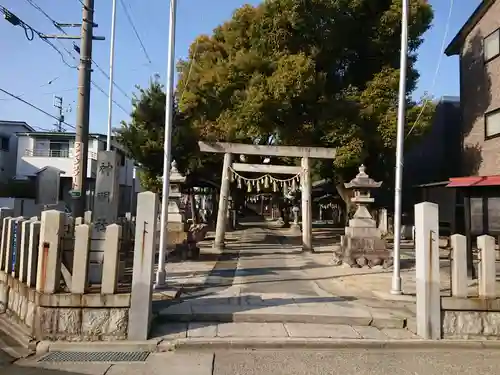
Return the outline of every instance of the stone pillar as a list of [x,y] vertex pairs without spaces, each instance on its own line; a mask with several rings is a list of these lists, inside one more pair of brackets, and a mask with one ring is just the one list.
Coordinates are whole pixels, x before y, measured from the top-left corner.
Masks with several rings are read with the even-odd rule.
[[310,175],[310,161],[308,157],[303,157],[301,161],[301,165],[303,169],[301,181],[302,191],[301,197],[302,199],[302,247],[304,251],[312,251],[312,212],[311,199],[312,187]]
[[12,217],[13,213],[12,209],[4,207],[0,208],[0,231],[1,235],[0,248],[0,270],[3,270],[6,253],[7,245],[8,247],[7,234],[7,218]]
[[28,253],[27,266],[27,270],[26,283],[28,287],[32,287],[36,286],[37,274],[38,261],[39,245],[41,222],[39,221],[33,221],[28,225],[30,226],[29,235]]
[[38,256],[36,291],[47,294],[54,294],[60,288],[61,264],[61,260],[62,254],[60,246],[60,237],[63,231],[64,219],[64,213],[54,210],[42,211],[41,222],[40,236]]
[[232,161],[232,154],[226,153],[224,156],[224,161],[223,165],[221,186],[219,203],[217,220],[216,227],[216,231],[214,244],[214,248],[220,250],[224,248],[225,244],[226,218],[228,208],[228,204],[230,191],[230,169]]
[[16,278],[19,276],[20,258],[22,250],[21,244],[21,240],[23,236],[22,225],[26,220],[22,217],[17,217],[19,218],[14,219],[12,225],[12,234],[11,253],[10,272],[12,277]]
[[439,226],[438,205],[430,202],[424,202],[415,205],[415,217],[416,237],[415,242],[416,264],[416,287],[417,299],[416,304],[417,334],[424,339],[441,339],[441,313],[440,290],[439,253]]
[[21,223],[22,230],[22,234],[20,240],[19,268],[19,282],[26,282],[27,278],[28,266],[28,261],[30,249],[30,244],[29,240],[31,233],[31,223],[37,220],[30,219]]
[[480,271],[478,277],[478,293],[480,298],[496,298],[496,261],[495,238],[488,235],[482,235],[477,238],[477,246],[480,251]]
[[118,282],[118,274],[120,258],[119,260],[120,241],[122,234],[122,226],[115,224],[111,224],[106,228],[105,250],[103,270],[103,275],[101,289],[101,294],[115,294]]
[[100,283],[102,280],[102,271],[104,255],[104,243],[106,227],[111,224],[116,223],[118,215],[119,195],[119,155],[114,151],[100,151],[98,154],[96,185],[92,215],[92,234],[89,273],[89,279],[90,283]]
[[467,247],[466,236],[459,234],[455,234],[451,236],[452,258],[452,276],[451,280],[452,296],[457,297],[462,297],[464,298],[468,296],[468,286],[467,263],[467,256],[466,258]]
[[158,196],[154,193],[148,191],[138,194],[133,268],[132,288],[131,295],[131,303],[129,315],[128,340],[146,340],[148,337],[151,318],[152,290],[152,279],[156,248],[157,248],[156,239],[158,216]]
[[3,250],[2,256],[0,260],[0,271],[9,272],[6,271],[7,265],[10,261],[11,243],[12,245],[12,221],[15,219],[11,217],[6,217],[3,222],[3,232],[4,230],[2,241],[2,252]]
[[73,262],[73,270],[71,286],[71,292],[75,294],[84,294],[88,286],[89,252],[90,254],[90,226],[87,224],[80,224],[75,227],[74,236],[75,234]]
[[86,211],[84,212],[83,223],[88,224],[90,225],[92,222],[92,211]]

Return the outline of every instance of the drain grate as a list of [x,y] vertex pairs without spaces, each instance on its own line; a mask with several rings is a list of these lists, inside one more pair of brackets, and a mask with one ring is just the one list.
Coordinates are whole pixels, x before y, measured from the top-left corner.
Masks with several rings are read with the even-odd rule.
[[41,362],[145,362],[149,355],[149,352],[140,351],[134,352],[109,352],[71,352],[55,351],[49,353],[38,361]]

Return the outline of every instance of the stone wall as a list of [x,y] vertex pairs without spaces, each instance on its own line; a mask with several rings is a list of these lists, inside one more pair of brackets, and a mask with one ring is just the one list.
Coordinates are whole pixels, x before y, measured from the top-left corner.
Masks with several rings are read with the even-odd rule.
[[442,334],[444,339],[458,339],[491,340],[500,340],[500,311],[496,312],[490,311],[450,311],[442,310]]
[[80,295],[68,293],[50,294],[39,293],[34,288],[30,288],[0,270],[0,314],[5,313],[7,317],[22,326],[31,337],[36,340],[98,341],[105,340],[123,340],[127,338],[129,308],[130,304],[130,294],[103,295],[99,294],[84,294]]

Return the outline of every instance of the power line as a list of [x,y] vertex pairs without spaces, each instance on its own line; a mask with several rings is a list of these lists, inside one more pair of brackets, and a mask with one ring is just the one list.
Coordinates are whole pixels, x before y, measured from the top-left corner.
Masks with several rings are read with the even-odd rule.
[[[449,10],[444,33],[441,45],[441,47],[437,64],[431,87],[431,92],[434,91],[443,57],[447,38],[449,31],[451,23],[451,18],[454,5],[454,0],[450,0]],[[417,125],[427,106],[430,100],[425,100],[419,113],[414,123],[405,138],[406,139],[411,133]]]
[[[65,35],[68,35],[66,31],[62,28],[58,22],[54,19],[41,7],[32,0],[25,0],[29,4],[45,16],[54,26],[56,28]],[[131,101],[131,98],[125,90],[123,90],[113,79],[113,85],[127,98]],[[99,66],[99,64],[92,59],[92,62],[101,73],[110,81],[109,75]],[[76,59],[70,50],[66,48],[64,44],[58,39],[56,39],[62,47],[69,54],[67,55],[71,56],[75,61]],[[73,43],[74,48],[79,48]]]
[[[47,92],[36,94],[42,96],[49,95],[53,95],[65,92],[74,91],[75,91],[79,88],[77,87],[74,87],[70,88],[62,89],[50,92]],[[17,99],[11,98],[0,98],[0,101],[8,101],[15,100]],[[17,96],[21,97],[26,95],[26,93],[22,93]],[[43,85],[39,87],[44,87],[47,85]]]
[[45,38],[42,33],[37,30],[22,20],[17,16],[6,8],[0,5],[0,12],[4,14],[4,18],[10,23],[15,26],[19,26],[24,29],[27,40],[31,41],[34,40],[35,35],[39,37],[41,40],[47,44],[59,54],[64,64],[69,67],[76,68],[70,65],[65,59],[61,51],[50,41]]
[[[1,92],[21,102],[54,119],[58,121],[59,121],[59,118],[53,115],[37,106],[26,100],[25,100],[19,96],[12,93],[2,88],[0,88],[0,92]],[[74,129],[76,127],[64,121],[62,123]]]
[[126,16],[136,36],[147,59],[149,64],[153,64],[143,42],[134,23],[130,14],[127,9],[127,7],[124,1],[120,0],[120,2],[122,6]]
[[[55,45],[44,37],[42,33],[38,31],[15,15],[6,8],[0,5],[0,10],[5,16],[8,21],[15,26],[21,26],[25,30],[26,36],[29,40],[33,40],[35,34],[43,41],[53,48],[61,56],[63,63],[69,67],[76,69],[76,66],[72,66],[66,62],[62,53]],[[106,96],[109,97],[107,93],[93,81],[90,83]],[[128,111],[124,109],[124,107],[119,104],[113,99],[113,103],[122,110],[125,114],[129,115]],[[72,57],[76,61],[77,59],[63,44],[62,46],[71,58]],[[28,37],[33,34],[33,39]]]
[[[91,81],[92,85],[96,88],[102,93],[108,97],[110,96],[104,91],[106,90],[103,89],[99,86],[93,81]],[[128,115],[129,115],[128,111],[122,106],[115,101],[113,99],[113,103],[118,107],[125,113]]]

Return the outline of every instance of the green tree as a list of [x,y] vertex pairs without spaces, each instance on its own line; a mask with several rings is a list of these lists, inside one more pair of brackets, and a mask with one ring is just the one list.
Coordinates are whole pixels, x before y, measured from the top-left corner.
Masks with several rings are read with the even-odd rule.
[[[359,164],[364,162],[372,176],[390,181],[394,168],[399,72],[401,0],[267,0],[257,6],[246,5],[236,10],[230,20],[215,29],[212,34],[198,37],[191,46],[188,59],[179,63],[180,80],[178,86],[183,93],[178,106],[202,138],[210,140],[244,141],[274,137],[279,144],[335,147],[338,153],[335,160],[315,163],[316,172],[323,177],[333,177],[343,198],[342,182],[353,177]],[[428,129],[434,105],[428,105],[421,111],[422,102],[418,103],[410,99],[419,76],[415,68],[418,47],[422,44],[424,32],[429,29],[433,16],[433,11],[427,0],[413,0],[411,4],[409,27],[409,60],[407,94],[407,133],[413,128],[406,142],[411,144]],[[420,111],[419,122],[415,122]]]
[[[129,156],[135,160],[141,168],[139,177],[143,188],[154,191],[161,191],[163,167],[165,115],[165,101],[166,97],[163,87],[156,76],[146,89],[138,87],[138,93],[133,96],[133,108],[130,122],[122,122],[120,128],[115,130],[118,142],[123,145]],[[191,173],[197,170],[201,165],[197,143],[197,135],[186,118],[175,106],[174,111],[174,119],[172,131],[172,160],[176,161],[179,170],[184,173]]]

